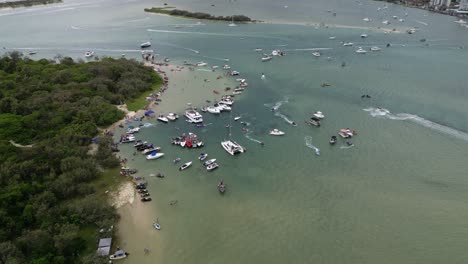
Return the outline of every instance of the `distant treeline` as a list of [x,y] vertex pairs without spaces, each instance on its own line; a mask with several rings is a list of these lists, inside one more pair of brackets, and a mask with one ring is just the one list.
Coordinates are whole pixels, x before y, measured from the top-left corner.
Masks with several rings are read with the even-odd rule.
[[8,8],[25,7],[37,5],[41,5],[57,3],[64,2],[61,0],[23,0],[19,1],[1,2],[0,3],[0,8]]
[[[102,179],[103,169],[120,166],[110,147],[112,140],[110,136],[99,136],[97,151],[90,155],[88,146],[98,134],[98,128],[104,128],[123,118],[125,114],[113,106],[131,98],[135,98],[153,89],[155,85],[163,82],[153,69],[132,60],[107,58],[96,62],[76,62],[66,56],[59,61],[43,59],[36,61],[26,58],[16,51],[0,58],[0,263],[51,264],[108,263],[108,259],[96,257],[98,229],[107,230],[116,223],[117,215],[115,211],[108,203],[103,190],[96,192],[96,181]],[[33,147],[19,147],[11,145],[10,140],[23,144],[33,144]],[[113,234],[102,233],[108,237]]]
[[165,14],[173,16],[185,17],[189,18],[207,20],[225,21],[244,22],[255,22],[250,18],[244,15],[224,16],[214,16],[207,13],[199,12],[190,12],[185,10],[173,9],[169,7],[163,7],[161,8],[154,7],[150,8],[145,8],[144,11],[147,12]]

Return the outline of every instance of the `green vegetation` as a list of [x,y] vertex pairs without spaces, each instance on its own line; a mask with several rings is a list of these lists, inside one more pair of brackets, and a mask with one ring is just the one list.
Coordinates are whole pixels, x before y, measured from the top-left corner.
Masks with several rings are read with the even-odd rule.
[[207,20],[225,21],[246,22],[255,22],[250,18],[244,15],[224,16],[213,16],[207,13],[197,12],[190,12],[185,10],[173,9],[173,7],[153,7],[151,8],[145,8],[144,11],[149,12],[169,15],[174,16],[189,18]]
[[[147,105],[148,105],[148,101],[146,99],[148,95],[146,94],[142,94],[141,96],[134,99],[131,99],[126,101],[127,109],[130,111],[136,111],[142,109]],[[153,89],[151,89],[155,92],[159,91],[162,85],[162,80],[158,80],[153,86]]]
[[22,0],[20,1],[16,1],[6,2],[0,3],[0,8],[10,8],[27,7],[37,5],[45,5],[47,4],[60,3],[64,1],[60,0]]
[[[121,119],[125,115],[114,106],[129,99],[137,98],[151,90],[154,84],[161,82],[161,78],[152,70],[135,61],[123,59],[118,60],[107,58],[98,62],[78,63],[69,58],[62,58],[59,64],[45,59],[34,61],[23,57],[16,51],[0,58],[0,263],[52,264],[77,263],[106,263],[107,259],[100,259],[95,256],[98,234],[97,230],[103,229],[108,230],[115,222],[118,216],[113,208],[107,203],[104,191],[109,189],[109,181],[119,179],[115,171],[101,172],[117,167],[119,163],[110,149],[112,138],[100,135],[97,151],[92,155],[88,154],[90,141],[98,134],[98,128],[107,126]],[[24,144],[35,144],[30,148],[20,148],[10,145],[9,140]]]

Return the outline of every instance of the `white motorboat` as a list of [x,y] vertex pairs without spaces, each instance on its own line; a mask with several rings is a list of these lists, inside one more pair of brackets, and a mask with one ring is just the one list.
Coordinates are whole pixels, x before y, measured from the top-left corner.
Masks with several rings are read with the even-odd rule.
[[241,119],[241,116],[236,116],[235,118],[234,116],[234,121],[239,121],[237,120]]
[[347,42],[343,43],[343,46],[353,46],[353,43],[351,42]]
[[240,74],[240,72],[233,70],[235,71],[231,71],[230,74],[232,76],[236,76]]
[[168,123],[169,119],[165,116],[163,115],[159,115],[157,118],[157,120],[165,123]]
[[320,57],[321,56],[320,52],[313,52],[312,55],[316,57]]
[[214,69],[212,70],[217,69],[220,67],[215,65],[210,68]]
[[228,70],[232,68],[228,65],[224,65],[223,68],[224,70]]
[[205,109],[210,113],[215,114],[220,114],[221,110],[214,106],[209,106]]
[[142,154],[146,154],[159,151],[162,149],[159,147],[151,147],[153,148],[149,148],[142,151]]
[[89,58],[94,56],[94,52],[92,51],[86,51],[84,55],[86,58]]
[[201,161],[205,160],[208,156],[208,154],[206,153],[201,153],[198,158],[200,161]]
[[35,51],[29,51],[28,54],[30,55],[34,55],[38,53]]
[[233,109],[230,106],[223,103],[220,103],[213,105],[218,108],[221,111],[230,111]]
[[400,17],[399,22],[404,22],[405,21],[402,17],[401,19]]
[[462,19],[460,19],[456,21],[453,22],[460,24],[466,24],[467,22]]
[[122,138],[121,139],[121,143],[127,143],[134,142],[136,140],[135,136],[131,135],[127,135]]
[[371,47],[370,50],[373,51],[379,51],[382,49],[376,46],[373,47]]
[[367,38],[369,36],[366,34],[361,34],[361,38]]
[[363,19],[363,21],[368,22],[372,21],[371,20],[371,19],[366,17],[366,18]]
[[261,58],[262,62],[270,61],[273,57],[271,56],[264,56]]
[[320,111],[318,111],[314,113],[313,116],[319,118],[319,119],[323,119],[324,118],[324,114]]
[[166,116],[168,120],[173,121],[174,121],[180,117],[176,114],[174,113],[170,113]]
[[206,167],[207,170],[210,171],[211,171],[219,167],[219,165],[215,162],[212,163],[207,166]]
[[132,128],[128,128],[127,133],[131,134],[136,133],[138,133],[140,131],[140,127],[136,127]]
[[241,83],[246,81],[246,79],[241,78],[237,78],[236,81]]
[[223,96],[221,101],[219,103],[228,105],[230,106],[234,104],[234,100],[231,100],[233,99],[229,96]]
[[248,83],[244,81],[245,82],[241,82],[240,85],[241,88],[245,88],[248,87]]
[[271,54],[273,56],[282,56],[285,54],[280,50],[273,50]]
[[202,164],[205,166],[207,166],[217,161],[215,160],[217,159],[211,159],[206,161]]
[[203,118],[201,114],[194,110],[188,110],[185,112],[185,116],[188,118],[189,122],[194,123],[199,123],[203,122]]
[[192,161],[185,163],[180,167],[179,168],[180,171],[184,170],[191,166],[192,165]]
[[281,136],[285,134],[286,133],[277,129],[274,129],[270,131],[269,134],[272,135],[277,136]]
[[398,16],[395,15],[391,17],[394,19],[398,19]]
[[348,128],[344,128],[346,129],[340,129],[339,133],[338,133],[341,137],[345,138],[349,138],[356,134],[356,132]]
[[222,147],[226,150],[229,154],[234,155],[245,152],[245,149],[239,144],[234,141],[230,140],[226,140],[221,142]]
[[234,91],[234,93],[233,91],[231,95],[233,96],[242,94],[242,91]]
[[150,160],[154,160],[160,158],[164,156],[164,153],[153,152],[145,157],[147,158],[145,159]]
[[114,254],[110,255],[109,259],[112,260],[116,260],[123,259],[127,257],[128,253],[124,252],[126,251],[121,250],[117,250]]
[[159,223],[158,222],[154,222],[156,223],[153,223],[153,227],[157,230],[161,230],[161,227]]
[[255,51],[259,52],[262,51],[264,51],[260,48],[256,48]]
[[329,37],[329,40],[333,40],[336,39],[336,36],[333,36]]
[[357,53],[362,54],[364,54],[368,52],[361,47],[359,47],[358,50],[354,51]]
[[387,20],[383,20],[385,21],[382,21],[382,24],[388,25],[391,23]]
[[207,66],[207,63],[203,62],[198,62],[196,65],[196,66],[201,67]]
[[143,42],[145,43],[141,43],[140,46],[142,48],[146,48],[151,47],[151,42]]

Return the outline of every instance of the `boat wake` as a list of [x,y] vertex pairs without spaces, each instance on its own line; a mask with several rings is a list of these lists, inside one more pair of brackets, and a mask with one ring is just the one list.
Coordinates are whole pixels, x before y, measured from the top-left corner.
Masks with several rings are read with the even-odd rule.
[[284,99],[280,101],[276,102],[273,104],[264,104],[264,106],[268,107],[272,107],[271,110],[274,111],[278,111],[281,106],[286,103],[289,103],[289,99],[288,97],[284,97]]
[[368,108],[363,110],[370,113],[369,114],[374,117],[386,118],[392,120],[406,121],[410,121],[417,124],[451,136],[468,142],[468,134],[450,127],[439,124],[423,118],[416,115],[405,113],[392,114],[389,110],[382,108]]
[[421,21],[417,20],[413,20],[416,22],[423,25],[428,26],[428,23]]
[[341,149],[347,149],[351,148],[355,146],[353,143],[352,145],[346,146],[344,145],[339,148]]
[[309,148],[314,150],[316,155],[320,155],[320,149],[319,149],[315,146],[312,144],[312,137],[310,136],[306,136],[304,137],[305,143],[305,145]]
[[275,116],[281,117],[282,119],[291,125],[295,126],[296,124],[295,122],[290,119],[285,115],[281,113],[278,110],[276,113],[275,111]]
[[78,27],[72,25],[72,26],[69,27],[72,29],[78,30],[82,29]]
[[250,136],[250,135],[254,132],[250,131],[246,133],[245,132],[244,136],[251,141],[261,144],[262,144],[262,141],[255,139]]

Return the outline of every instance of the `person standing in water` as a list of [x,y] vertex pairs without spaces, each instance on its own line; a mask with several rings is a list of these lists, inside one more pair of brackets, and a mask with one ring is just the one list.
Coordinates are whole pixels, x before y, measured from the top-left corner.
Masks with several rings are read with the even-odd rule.
[[262,73],[261,78],[261,79],[265,79],[266,78],[264,73]]

